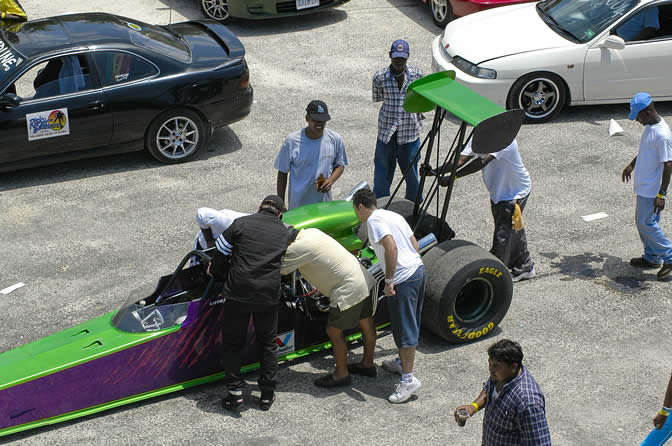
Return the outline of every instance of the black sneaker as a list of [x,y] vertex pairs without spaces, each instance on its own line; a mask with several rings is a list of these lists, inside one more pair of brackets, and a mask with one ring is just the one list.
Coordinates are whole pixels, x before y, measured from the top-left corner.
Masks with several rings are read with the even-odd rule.
[[662,279],[669,275],[672,271],[672,263],[663,263],[663,264],[662,268],[658,271],[657,275],[658,279]]
[[654,263],[650,262],[644,258],[642,257],[637,257],[639,258],[634,258],[630,259],[630,264],[633,266],[641,268],[655,268],[660,266],[660,263]]
[[222,405],[225,409],[234,410],[241,406],[243,402],[242,391],[239,392],[235,391],[230,391],[226,397],[222,399]]
[[261,394],[259,404],[260,409],[264,411],[268,411],[270,409],[276,398],[275,393],[272,391],[262,391]]

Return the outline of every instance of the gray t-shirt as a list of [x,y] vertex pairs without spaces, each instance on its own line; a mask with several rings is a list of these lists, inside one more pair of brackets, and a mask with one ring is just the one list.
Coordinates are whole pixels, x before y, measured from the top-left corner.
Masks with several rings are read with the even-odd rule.
[[288,210],[311,203],[330,201],[332,197],[331,192],[325,193],[318,191],[315,182],[321,174],[326,178],[330,177],[333,170],[338,167],[347,165],[348,161],[343,141],[340,135],[326,128],[322,137],[318,139],[311,139],[305,134],[305,129],[301,129],[290,134],[286,139],[275,161],[274,167],[281,172],[289,174],[288,197]]

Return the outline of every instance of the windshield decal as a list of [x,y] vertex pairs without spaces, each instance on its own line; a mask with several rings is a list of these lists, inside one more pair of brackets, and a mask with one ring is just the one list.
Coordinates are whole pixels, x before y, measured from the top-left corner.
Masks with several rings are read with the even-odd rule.
[[2,66],[2,70],[6,72],[12,68],[12,65],[18,66],[22,61],[23,59],[17,55],[13,49],[2,40],[0,40],[0,65]]
[[26,119],[28,134],[28,140],[30,141],[60,136],[69,135],[69,120],[67,108],[53,110],[34,113],[26,115]]

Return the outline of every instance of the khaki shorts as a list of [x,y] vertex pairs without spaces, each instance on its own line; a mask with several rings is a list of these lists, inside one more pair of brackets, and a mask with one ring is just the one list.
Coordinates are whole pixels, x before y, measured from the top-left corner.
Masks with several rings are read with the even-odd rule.
[[329,327],[333,327],[345,330],[353,328],[358,325],[359,320],[371,317],[373,313],[371,296],[367,296],[363,301],[344,311],[340,311],[338,307],[330,307],[327,324]]

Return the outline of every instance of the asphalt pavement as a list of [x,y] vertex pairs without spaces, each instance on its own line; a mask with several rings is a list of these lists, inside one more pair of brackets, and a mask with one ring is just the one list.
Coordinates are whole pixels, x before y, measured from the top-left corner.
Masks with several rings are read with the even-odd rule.
[[[657,282],[654,270],[635,270],[627,262],[643,250],[635,228],[633,186],[621,183],[621,170],[635,156],[642,127],[627,119],[628,105],[569,107],[553,123],[523,126],[518,138],[521,155],[532,177],[533,190],[524,214],[530,247],[538,274],[536,279],[515,284],[513,304],[495,335],[471,344],[453,347],[424,332],[416,359],[416,373],[424,385],[417,399],[398,406],[386,402],[398,378],[380,369],[377,379],[355,377],[352,388],[338,392],[315,388],[311,380],[330,369],[334,360],[328,352],[280,366],[278,398],[269,413],[251,407],[234,418],[218,406],[225,387],[214,384],[119,408],[93,416],[0,439],[24,445],[127,444],[313,445],[327,443],[351,445],[377,444],[480,445],[482,413],[459,428],[451,416],[455,406],[473,401],[487,377],[487,347],[501,337],[521,342],[527,367],[545,392],[548,420],[554,445],[633,445],[644,439],[661,404],[672,365],[668,342],[672,283]],[[256,99],[249,118],[216,131],[207,148],[191,163],[163,166],[142,152],[0,174],[0,289],[21,281],[27,286],[0,297],[0,353],[118,308],[135,289],[172,271],[189,247],[198,229],[194,221],[195,210],[202,206],[252,212],[264,196],[275,191],[273,161],[286,135],[304,125],[305,107],[312,98],[327,102],[332,119],[327,126],[344,136],[350,164],[332,190],[340,198],[362,179],[372,183],[378,104],[371,103],[371,76],[388,62],[389,44],[399,37],[410,41],[411,62],[429,71],[431,64],[430,42],[441,31],[432,24],[429,11],[416,0],[353,0],[345,6],[317,15],[230,25],[245,45]],[[68,12],[107,11],[158,24],[202,17],[195,0],[73,0],[65,2],[21,1],[32,19]],[[459,237],[489,247],[493,227],[486,190],[479,176],[458,181],[447,219]],[[376,363],[395,356],[393,338],[385,331],[377,341]],[[609,118],[615,118],[625,130],[624,136],[608,136]],[[672,210],[663,211],[662,226],[672,236]],[[660,103],[659,112],[672,123],[672,103]],[[604,211],[609,217],[585,223],[580,216]],[[255,373],[248,376],[252,394],[258,396]],[[454,122],[447,122],[443,134],[452,135],[457,128]],[[360,344],[351,350],[353,358],[361,354]],[[424,131],[432,124],[430,113]]]

